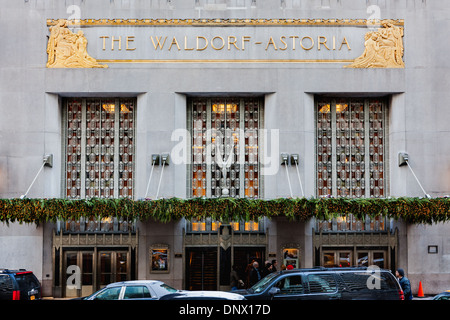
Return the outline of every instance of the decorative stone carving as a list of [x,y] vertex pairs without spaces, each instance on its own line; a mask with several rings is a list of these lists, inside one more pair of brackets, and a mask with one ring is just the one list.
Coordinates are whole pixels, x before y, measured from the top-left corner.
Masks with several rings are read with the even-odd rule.
[[129,246],[132,248],[136,248],[138,244],[138,234],[127,233],[117,234],[107,234],[103,233],[95,234],[85,234],[81,233],[73,234],[63,234],[61,233],[57,235],[54,231],[53,236],[53,246],[57,249],[61,247],[94,246]]
[[225,225],[221,226],[221,228],[220,241],[220,246],[225,250],[227,250],[232,244],[231,230],[231,226],[229,225]]
[[404,68],[404,63],[402,59],[404,51],[403,44],[403,39],[404,31],[403,27],[395,26],[391,20],[382,20],[382,28],[380,28],[376,31],[371,31],[365,34],[365,49],[363,54],[355,60],[352,64],[345,66],[345,68]]
[[82,30],[75,34],[67,28],[68,20],[61,19],[54,25],[49,28],[50,34],[47,46],[48,59],[47,64],[47,68],[107,68],[108,66],[99,63],[87,53],[87,41]]

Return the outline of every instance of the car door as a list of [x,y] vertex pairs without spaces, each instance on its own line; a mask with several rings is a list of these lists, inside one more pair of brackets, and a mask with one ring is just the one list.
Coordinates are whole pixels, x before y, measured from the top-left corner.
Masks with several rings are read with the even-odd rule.
[[328,273],[323,272],[319,273],[310,273],[305,276],[305,278],[307,285],[307,291],[305,295],[304,294],[304,299],[309,300],[335,300],[340,298],[337,284],[335,276],[333,273]]
[[274,293],[273,300],[301,300],[305,297],[305,292],[303,284],[303,276],[300,274],[293,274],[281,278],[275,282],[274,286],[270,289]]

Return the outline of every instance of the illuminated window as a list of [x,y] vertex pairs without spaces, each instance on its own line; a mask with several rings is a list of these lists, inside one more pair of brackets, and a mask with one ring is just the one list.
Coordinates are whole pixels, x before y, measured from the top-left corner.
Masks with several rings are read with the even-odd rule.
[[322,98],[317,101],[316,125],[317,129],[317,150],[316,171],[317,193],[319,197],[328,196],[358,198],[364,197],[369,198],[381,198],[387,196],[387,177],[386,172],[387,158],[386,153],[387,121],[386,102],[382,99],[372,98],[368,99],[330,98]]
[[385,217],[379,216],[372,218],[368,216],[363,220],[361,219],[357,219],[353,214],[345,215],[327,220],[316,220],[316,230],[326,232],[331,232],[352,231],[350,232],[371,231],[382,232],[387,230],[386,219]]
[[192,154],[190,193],[191,197],[203,197],[214,198],[223,196],[236,197],[257,198],[261,197],[259,166],[259,152],[258,143],[263,109],[261,99],[255,98],[193,98],[188,101],[188,124],[191,130]]
[[192,231],[206,231],[206,226],[205,222],[197,221],[191,221]]
[[[210,218],[200,219],[202,220],[196,219],[186,220],[186,230],[188,233],[192,232],[194,233],[199,232],[214,233],[218,232],[220,228],[223,223],[219,221],[214,220]],[[229,223],[234,232],[251,232],[260,233],[264,232],[264,218],[262,218],[257,221],[234,221]]]
[[258,222],[250,221],[249,222],[245,222],[245,231],[257,231],[259,230],[259,226]]
[[84,99],[73,98],[64,100],[65,136],[65,196],[70,199],[97,198],[120,198],[125,197],[132,198],[134,191],[134,145],[135,99]]

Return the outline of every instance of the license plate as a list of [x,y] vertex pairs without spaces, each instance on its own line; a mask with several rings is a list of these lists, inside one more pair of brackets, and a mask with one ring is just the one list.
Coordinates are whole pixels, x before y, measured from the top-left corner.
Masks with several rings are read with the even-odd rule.
[[31,297],[30,295],[30,300],[35,300],[35,296],[33,294]]

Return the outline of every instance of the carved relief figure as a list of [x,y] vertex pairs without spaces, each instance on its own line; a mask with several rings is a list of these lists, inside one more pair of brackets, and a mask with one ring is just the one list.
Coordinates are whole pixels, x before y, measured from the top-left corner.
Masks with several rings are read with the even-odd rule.
[[403,55],[403,28],[395,26],[391,21],[387,20],[382,22],[382,28],[380,28],[376,31],[366,33],[365,38],[365,49],[363,54],[355,60],[352,64],[345,66],[345,68],[404,68],[404,63],[402,59]]
[[106,68],[109,66],[100,64],[87,53],[87,41],[82,30],[75,34],[67,28],[67,21],[61,18],[55,25],[49,28],[50,32],[47,48],[48,57],[47,68]]

